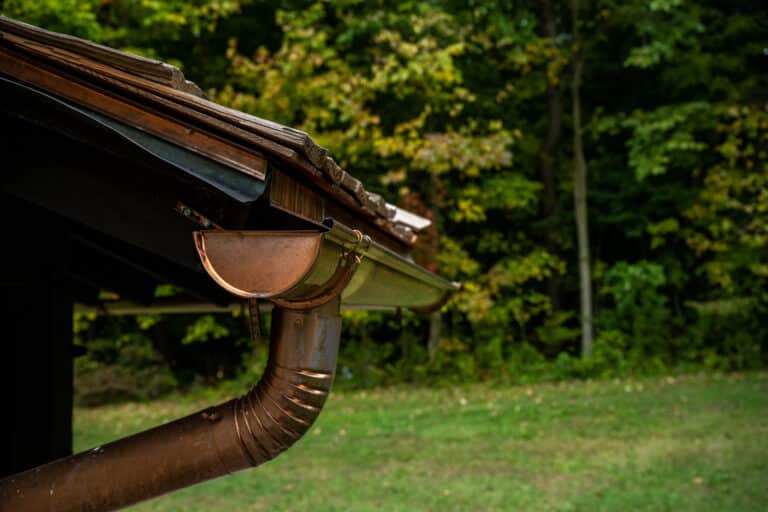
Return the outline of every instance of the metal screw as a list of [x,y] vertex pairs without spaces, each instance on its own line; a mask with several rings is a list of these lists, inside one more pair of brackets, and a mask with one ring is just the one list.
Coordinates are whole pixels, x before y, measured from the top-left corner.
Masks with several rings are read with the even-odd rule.
[[212,423],[217,422],[221,417],[220,413],[217,411],[213,409],[208,409],[202,413],[203,418],[207,420]]

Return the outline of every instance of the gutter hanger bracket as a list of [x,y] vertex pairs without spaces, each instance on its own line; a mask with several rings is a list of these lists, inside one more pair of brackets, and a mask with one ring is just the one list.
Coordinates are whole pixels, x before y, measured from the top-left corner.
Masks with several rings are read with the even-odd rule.
[[344,251],[340,254],[338,264],[332,276],[323,284],[310,294],[296,300],[276,298],[271,299],[276,305],[288,309],[307,309],[317,307],[339,296],[347,286],[362,262],[363,253],[360,249],[362,244],[369,241],[368,237],[363,235],[359,230],[353,230],[357,240],[352,248]]

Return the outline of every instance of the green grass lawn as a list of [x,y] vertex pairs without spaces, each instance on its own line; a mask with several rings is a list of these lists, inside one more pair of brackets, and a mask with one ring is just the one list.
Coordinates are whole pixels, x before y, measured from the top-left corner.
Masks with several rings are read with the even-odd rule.
[[[305,511],[461,511],[486,510],[561,511],[581,510],[650,511],[768,511],[768,373],[674,377],[624,381],[563,383],[512,387],[477,385],[456,389],[390,389],[332,394],[325,411],[304,439],[279,458],[263,466],[191,488],[140,505],[131,510],[190,511]],[[200,398],[178,397],[146,404],[127,404],[75,410],[75,445],[79,451],[181,416],[209,404]]]

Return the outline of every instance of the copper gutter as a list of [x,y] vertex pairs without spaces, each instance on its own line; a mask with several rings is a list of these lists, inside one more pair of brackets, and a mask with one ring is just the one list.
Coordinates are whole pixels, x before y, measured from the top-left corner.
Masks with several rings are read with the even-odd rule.
[[449,282],[360,233],[328,218],[324,223],[327,231],[230,231],[220,230],[200,231],[195,234],[195,242],[205,269],[218,284],[235,295],[249,299],[266,299],[286,307],[293,301],[306,299],[309,294],[318,293],[336,283],[338,289],[327,293],[340,292],[344,306],[372,308],[383,307],[405,307],[423,310],[443,302],[447,296],[459,287],[456,283]]
[[340,333],[339,301],[337,297],[313,309],[301,310],[274,309],[272,315],[272,332],[269,361],[261,380],[251,391],[239,398],[144,432],[0,480],[0,511],[54,511],[61,512],[113,510],[176,490],[266,462],[288,448],[307,431],[317,417],[326,399],[334,377]]

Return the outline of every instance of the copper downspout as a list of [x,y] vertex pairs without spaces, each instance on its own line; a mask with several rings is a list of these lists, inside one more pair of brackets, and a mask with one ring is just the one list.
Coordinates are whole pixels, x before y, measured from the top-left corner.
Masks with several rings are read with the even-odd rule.
[[288,448],[308,430],[318,415],[326,399],[334,377],[340,335],[339,296],[312,309],[295,310],[276,307],[273,311],[269,361],[261,381],[244,396],[141,433],[0,480],[0,512],[18,511],[104,511],[113,510],[195,484],[266,462]]

